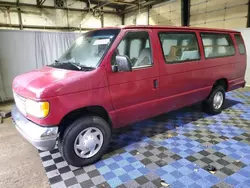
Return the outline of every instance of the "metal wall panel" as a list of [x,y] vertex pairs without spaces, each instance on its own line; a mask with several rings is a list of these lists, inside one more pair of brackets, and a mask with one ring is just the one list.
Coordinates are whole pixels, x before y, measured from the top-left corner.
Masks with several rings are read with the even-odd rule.
[[191,0],[190,3],[190,26],[206,27],[223,28],[243,28],[247,26],[248,3],[248,0],[237,0],[239,1],[231,0],[208,0],[210,1],[202,0]]
[[181,0],[176,0],[176,1],[165,3],[159,4],[152,7],[152,9],[150,9],[149,22],[150,25],[166,25],[177,26],[181,26]]
[[138,14],[136,20],[136,24],[139,25],[148,25],[148,9],[146,8],[142,9],[141,9]]
[[135,25],[136,23],[136,13],[135,12],[131,12],[126,14],[125,15],[125,23],[123,24],[128,25]]
[[122,25],[122,20],[120,16],[112,14],[104,14],[104,27],[113,26],[117,26]]
[[148,16],[148,12],[147,8],[142,9],[134,12],[132,12],[125,14],[125,25],[147,25],[149,22],[149,25],[164,25],[177,26],[181,26],[181,0],[172,0],[174,1],[158,4],[156,5],[151,8]]

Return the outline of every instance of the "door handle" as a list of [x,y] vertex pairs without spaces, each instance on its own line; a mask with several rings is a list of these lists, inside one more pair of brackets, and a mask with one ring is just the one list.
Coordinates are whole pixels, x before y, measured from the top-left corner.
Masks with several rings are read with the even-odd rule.
[[154,89],[155,89],[159,87],[159,84],[158,79],[156,79],[153,81]]

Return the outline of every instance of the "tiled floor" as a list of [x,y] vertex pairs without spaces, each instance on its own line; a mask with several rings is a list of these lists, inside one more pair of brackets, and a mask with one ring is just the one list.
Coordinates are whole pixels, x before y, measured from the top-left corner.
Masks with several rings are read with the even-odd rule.
[[[51,186],[52,188],[75,187],[73,188],[84,187],[116,187],[123,188],[143,187],[147,188],[160,187],[171,187],[175,188],[184,187],[198,188],[203,187],[226,188],[233,187],[240,188],[250,188],[250,89],[245,89],[247,88],[228,93],[224,111],[220,115],[210,116],[204,113],[200,109],[200,105],[197,105],[173,112],[140,122],[126,128],[121,129],[114,134],[109,150],[102,160],[92,165],[82,168],[78,168],[68,165],[62,158],[57,149],[47,152],[40,152],[41,159]],[[212,165],[216,168],[216,172],[206,170]]]

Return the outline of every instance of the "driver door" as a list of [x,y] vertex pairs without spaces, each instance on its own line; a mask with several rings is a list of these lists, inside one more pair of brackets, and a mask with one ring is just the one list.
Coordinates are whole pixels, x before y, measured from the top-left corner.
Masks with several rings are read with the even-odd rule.
[[[153,116],[157,114],[157,106],[155,101],[158,97],[158,93],[159,71],[157,62],[153,60],[156,59],[156,55],[153,49],[157,49],[152,41],[154,34],[149,28],[148,30],[123,30],[123,36],[114,50],[109,66],[108,71],[108,82],[114,110],[118,120],[118,125],[120,126],[145,119]],[[131,61],[133,67],[131,72],[112,72],[111,66],[115,64],[115,56],[118,55],[127,56]]]

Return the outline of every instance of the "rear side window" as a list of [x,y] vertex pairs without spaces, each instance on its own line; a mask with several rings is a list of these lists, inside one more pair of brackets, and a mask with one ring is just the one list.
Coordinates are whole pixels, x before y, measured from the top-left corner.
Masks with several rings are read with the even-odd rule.
[[159,35],[160,40],[165,61],[168,64],[178,63],[186,61],[199,60],[200,58],[199,48],[198,45],[196,35],[195,33],[177,33],[161,32]]
[[243,41],[243,40],[240,34],[235,34],[235,37],[238,48],[240,54],[245,54],[245,47]]
[[235,54],[235,49],[231,38],[230,35],[226,34],[208,33],[202,33],[201,36],[203,44],[205,55],[206,58],[211,58],[222,57],[231,56]]

